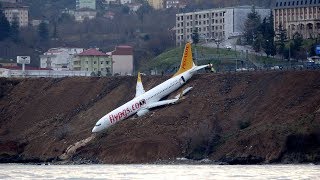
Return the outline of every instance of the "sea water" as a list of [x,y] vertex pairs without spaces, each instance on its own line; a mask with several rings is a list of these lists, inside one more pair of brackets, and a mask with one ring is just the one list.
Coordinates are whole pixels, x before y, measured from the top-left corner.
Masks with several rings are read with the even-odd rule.
[[136,179],[199,179],[320,179],[320,165],[180,165],[151,165],[147,164],[137,165],[32,165],[10,164],[0,164],[0,179],[129,179],[127,180]]

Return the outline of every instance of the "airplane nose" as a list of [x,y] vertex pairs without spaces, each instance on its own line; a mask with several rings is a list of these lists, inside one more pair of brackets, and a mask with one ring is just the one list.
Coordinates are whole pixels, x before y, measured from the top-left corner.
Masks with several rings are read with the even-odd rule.
[[98,130],[95,126],[92,130],[92,133],[94,133],[98,132]]

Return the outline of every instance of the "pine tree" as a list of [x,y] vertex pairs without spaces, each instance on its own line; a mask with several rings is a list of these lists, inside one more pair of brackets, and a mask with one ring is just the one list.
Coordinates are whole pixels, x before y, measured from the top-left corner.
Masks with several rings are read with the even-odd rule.
[[194,44],[198,44],[199,42],[199,35],[198,30],[199,29],[195,28],[191,36],[192,40]]
[[273,57],[276,53],[276,49],[274,41],[275,34],[274,29],[274,24],[272,11],[269,17],[264,19],[261,25],[261,30],[264,40],[263,44],[262,46],[264,50],[267,55],[267,56],[272,55]]
[[[253,45],[255,39],[258,37],[260,25],[261,23],[261,18],[260,16],[255,9],[254,5],[252,8],[252,11],[249,13],[247,18],[244,24],[244,36],[247,44],[252,45]],[[256,41],[255,43],[257,43]]]
[[279,31],[276,36],[276,46],[278,54],[284,55],[285,51],[285,42],[287,38],[287,34],[286,31],[280,23],[279,27]]
[[39,25],[38,30],[38,34],[40,38],[41,41],[44,42],[48,40],[49,38],[49,32],[47,22],[46,24],[43,20]]
[[17,17],[15,17],[11,25],[10,37],[15,43],[19,42],[20,38],[19,36],[20,32],[19,27],[19,22]]
[[0,41],[2,41],[9,37],[10,33],[10,24],[9,22],[5,16],[2,10],[2,7],[0,3]]

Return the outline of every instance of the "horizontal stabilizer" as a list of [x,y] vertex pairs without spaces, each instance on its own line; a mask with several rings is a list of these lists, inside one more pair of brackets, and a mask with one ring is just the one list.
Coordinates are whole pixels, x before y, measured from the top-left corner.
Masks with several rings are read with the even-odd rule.
[[212,66],[209,64],[207,65],[196,66],[193,70],[193,71],[197,71],[204,68]]
[[183,93],[179,93],[179,94],[175,96],[175,100],[176,99],[182,98],[180,97],[182,96],[189,92],[193,87],[190,87],[186,88],[186,89],[181,92]]

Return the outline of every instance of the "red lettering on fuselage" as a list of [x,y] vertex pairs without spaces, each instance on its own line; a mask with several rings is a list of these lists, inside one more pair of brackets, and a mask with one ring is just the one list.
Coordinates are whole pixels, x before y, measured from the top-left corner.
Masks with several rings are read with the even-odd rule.
[[109,117],[110,123],[114,123],[128,117],[131,112],[132,114],[132,111],[138,111],[145,103],[146,105],[146,100],[144,99],[140,100],[139,102],[135,103],[131,106],[131,110],[130,108],[127,108],[121,111],[116,114],[112,115],[113,114],[109,115]]

